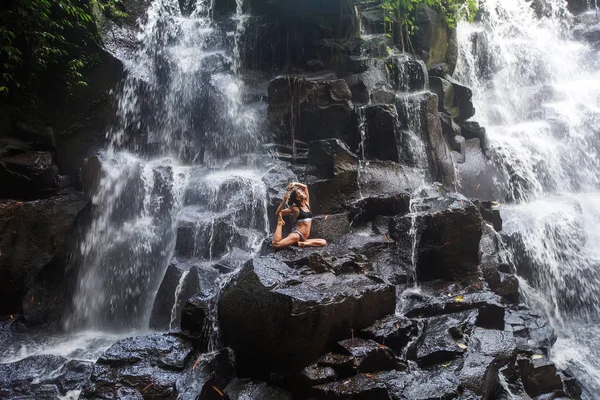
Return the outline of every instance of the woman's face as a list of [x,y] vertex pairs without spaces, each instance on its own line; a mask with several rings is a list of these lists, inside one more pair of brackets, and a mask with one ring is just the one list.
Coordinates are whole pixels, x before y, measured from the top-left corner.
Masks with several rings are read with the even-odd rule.
[[303,190],[296,189],[294,190],[295,194],[295,198],[296,198],[298,202],[302,202],[302,201],[306,200],[307,197]]

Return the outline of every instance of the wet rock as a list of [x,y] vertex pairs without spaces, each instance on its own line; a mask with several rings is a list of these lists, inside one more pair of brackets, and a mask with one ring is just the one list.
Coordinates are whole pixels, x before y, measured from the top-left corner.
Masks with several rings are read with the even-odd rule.
[[506,322],[507,326],[512,330],[514,337],[520,348],[533,349],[541,349],[547,353],[550,348],[557,340],[557,335],[547,319],[525,308],[519,309],[507,308]]
[[[396,105],[402,129],[406,128],[415,130],[418,135],[420,135],[426,147],[429,171],[433,179],[444,184],[448,187],[453,187],[455,180],[455,171],[451,152],[444,137],[438,113],[438,100],[436,95],[432,93],[421,93],[400,97]],[[410,149],[406,150],[410,153]]]
[[206,296],[198,295],[192,297],[187,300],[181,313],[181,330],[192,335],[193,336],[198,337],[202,335],[204,327],[207,322],[207,316],[209,315],[211,302],[215,299]]
[[[463,281],[467,282],[477,280],[480,274],[478,252],[482,229],[481,224],[481,217],[476,206],[461,196],[451,196],[441,201],[438,199],[427,202],[430,206],[426,213],[418,216],[415,222],[418,231],[416,247],[417,257],[416,273],[419,281],[431,281],[437,279],[442,279],[448,281]],[[408,217],[393,217],[390,226],[390,237],[398,242],[411,243],[415,239],[409,235],[412,220]]]
[[[453,88],[454,98],[454,104],[458,109],[459,115],[454,119],[457,121],[465,121],[475,115],[475,109],[473,105],[472,98],[473,94],[471,89],[461,84],[453,79],[449,78],[448,80],[451,84]],[[460,127],[467,130],[471,123],[466,123],[467,128]],[[466,138],[471,138],[466,136],[463,131],[463,135]],[[488,144],[486,143],[481,142],[486,145]]]
[[245,379],[236,379],[232,380],[223,392],[232,400],[264,399],[265,400],[292,400],[292,395],[285,390],[277,387],[268,386],[265,382],[255,382]]
[[360,335],[373,340],[392,349],[396,354],[400,354],[404,348],[416,334],[417,327],[414,321],[402,316],[391,315],[380,320],[371,326],[360,331]]
[[311,389],[311,396],[318,400],[366,399],[373,400],[391,400],[386,387],[380,380],[365,374],[360,374],[345,380],[316,386]]
[[477,327],[473,331],[469,337],[469,348],[473,351],[478,352],[483,355],[492,357],[502,362],[506,362],[515,354],[516,348],[516,342],[514,339],[512,332],[508,331],[485,329]]
[[472,352],[469,352],[464,358],[455,372],[461,383],[461,385],[478,395],[484,398],[490,398],[499,383],[498,366],[493,357],[487,356]]
[[495,199],[503,200],[509,197],[509,192],[507,184],[509,180],[507,175],[499,169],[497,165],[490,160],[488,158],[483,151],[479,139],[470,139],[463,142],[464,161],[457,164],[457,168],[460,175],[461,185],[459,191],[466,196],[472,199],[478,199],[484,201]]
[[321,357],[317,360],[317,364],[324,367],[328,367],[333,369],[339,377],[347,377],[355,374],[357,372],[355,370],[354,357],[350,355],[345,355],[334,353],[327,353]]
[[497,295],[488,291],[482,290],[480,285],[476,284],[475,291],[469,292],[462,290],[457,290],[454,284],[439,285],[422,285],[422,293],[409,293],[405,294],[403,299],[404,305],[403,309],[406,317],[410,318],[419,317],[427,317],[445,314],[461,312],[471,310],[477,310],[475,324],[483,328],[503,330],[505,327],[505,308],[502,303],[502,299]]
[[316,166],[323,177],[330,178],[348,172],[355,171],[358,166],[358,158],[348,147],[345,143],[338,139],[329,139],[325,140],[311,141],[309,151],[309,160],[312,165]]
[[216,288],[217,284],[217,280],[220,274],[216,268],[198,263],[180,260],[173,258],[168,267],[155,299],[151,314],[150,327],[157,330],[164,330],[175,329],[180,326],[181,316],[184,306],[189,298],[197,294],[204,296],[208,296],[212,294]]
[[0,364],[0,397],[5,398],[54,398],[67,395],[67,392],[79,390],[92,373],[92,363],[74,360],[68,361],[62,357],[51,355],[39,355],[29,357],[13,363]]
[[474,326],[475,312],[464,312],[462,313],[450,314],[437,317],[432,317],[424,320],[423,329],[419,338],[409,351],[408,355],[411,359],[415,359],[420,367],[424,367],[436,364],[440,364],[454,359],[462,355],[467,347],[464,342],[465,331],[469,330],[473,324]]
[[216,352],[213,352],[200,354],[191,359],[186,368],[175,383],[176,398],[189,399],[215,400],[224,398],[222,394],[225,390],[234,374],[234,367],[232,363],[233,358],[233,354],[230,349],[225,348]]
[[170,328],[171,311],[173,308],[175,301],[174,295],[184,272],[176,266],[177,262],[176,260],[172,260],[167,269],[156,296],[152,310],[150,322],[150,329],[165,330]]
[[416,27],[416,34],[412,41],[414,47],[420,57],[429,66],[439,63],[445,63],[448,67],[448,74],[453,75],[456,65],[458,54],[458,45],[456,39],[456,30],[448,28],[444,18],[439,11],[423,4],[418,7],[415,23]]
[[82,394],[82,398],[113,398],[115,392],[139,398],[176,397],[176,383],[191,358],[193,348],[190,342],[174,336],[155,334],[151,335],[129,338],[119,341],[109,348],[97,361],[93,373]]
[[380,373],[376,375],[388,388],[391,398],[396,399],[426,400],[435,399],[447,399],[456,398],[460,391],[460,380],[452,373],[445,368],[429,371],[425,370],[416,372],[411,374],[402,372],[394,371]]
[[483,219],[491,224],[493,228],[496,232],[500,232],[502,229],[502,219],[500,213],[500,211],[497,207],[498,204],[491,201],[474,201],[474,204],[478,206]]
[[311,198],[311,209],[313,215],[338,214],[345,212],[346,206],[359,198],[358,173],[357,171],[349,171],[338,175],[332,179],[324,179],[309,183]]
[[468,140],[471,139],[479,139],[479,143],[482,150],[484,154],[487,154],[488,148],[488,141],[486,131],[484,127],[481,127],[479,123],[474,121],[463,121],[458,123],[460,127],[462,135]]
[[364,110],[365,116],[365,135],[366,143],[364,143],[366,156],[369,158],[399,162],[400,160],[400,139],[397,121],[398,118],[395,106],[391,105],[375,105],[371,106],[366,106]]
[[396,369],[398,365],[395,354],[389,347],[380,344],[372,340],[368,340],[357,338],[343,340],[338,343],[346,352],[354,357],[356,366],[359,371],[364,373]]
[[0,180],[2,183],[0,190],[0,199],[10,199],[29,200],[50,195],[58,189],[58,167],[54,164],[51,152],[45,151],[30,151],[19,154],[0,158]]
[[81,186],[84,192],[92,194],[95,194],[98,188],[99,183],[102,176],[102,154],[95,154],[87,159],[82,169]]
[[360,73],[368,71],[370,64],[370,59],[367,57],[353,56],[349,56],[346,64],[348,72],[353,73]]
[[[297,371],[322,354],[327,344],[351,335],[351,329],[360,329],[368,326],[378,319],[393,312],[395,305],[395,294],[392,287],[363,275],[351,274],[303,274],[272,258],[263,257],[249,260],[222,292],[219,303],[219,318],[224,339],[235,350],[240,370],[254,375],[271,370]],[[254,361],[258,356],[264,361],[259,369]]]
[[415,92],[422,91],[429,88],[429,81],[427,67],[423,61],[402,55],[403,56],[394,56],[391,60],[391,78],[394,83],[395,88],[403,92]]
[[[316,75],[304,76],[281,76],[274,79],[269,85],[269,101],[268,118],[270,123],[286,132],[293,133],[293,137],[307,142],[315,140],[334,138],[344,138],[350,127],[353,109],[351,101],[352,93],[343,79],[338,79],[332,74],[321,73]],[[292,114],[289,110],[295,110]]]
[[304,385],[308,387],[325,383],[333,381],[338,377],[335,371],[332,367],[328,366],[319,365],[318,363],[313,363],[303,369],[300,373],[300,377]]
[[[79,215],[88,202],[81,193],[67,193],[53,198],[28,202],[5,202],[0,205],[0,281],[0,314],[14,313],[21,309],[23,296],[27,293],[29,286],[45,267],[47,270],[47,276],[60,276],[64,274],[63,268],[66,260],[70,237],[76,230]],[[45,297],[40,291],[40,298],[29,299],[29,307],[47,307],[52,305],[45,301]],[[46,311],[40,310],[40,315],[45,315]]]
[[409,211],[410,195],[406,190],[402,192],[391,195],[370,196],[362,199],[353,205],[353,210],[351,214],[351,218],[353,221],[362,223],[373,220],[378,216],[392,216],[405,214]]
[[530,357],[526,356],[519,356],[517,362],[520,372],[520,376],[524,387],[528,395],[533,397],[563,389],[562,381],[557,372],[556,366],[545,357],[535,356]]
[[352,230],[348,214],[346,213],[336,214],[313,217],[310,238],[322,238],[330,242],[331,242],[351,232]]
[[439,111],[448,115],[453,119],[459,116],[460,112],[457,105],[455,103],[456,98],[455,97],[453,85],[445,79],[438,77],[429,77],[430,86],[430,90],[438,96],[438,109]]

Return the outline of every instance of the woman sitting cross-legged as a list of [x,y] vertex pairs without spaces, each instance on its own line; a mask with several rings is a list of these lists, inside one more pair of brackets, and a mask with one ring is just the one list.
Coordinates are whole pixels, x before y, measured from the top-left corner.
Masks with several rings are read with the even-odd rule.
[[[272,246],[277,249],[288,247],[292,245],[297,245],[300,247],[323,247],[327,245],[326,239],[309,239],[312,221],[312,214],[310,210],[309,194],[308,187],[303,184],[295,182],[288,185],[287,191],[281,203],[276,212],[278,218],[277,225],[272,242]],[[285,238],[283,238],[282,228],[285,224],[282,217],[290,214],[294,214],[296,218],[296,224],[289,235]],[[282,209],[289,199],[290,203],[290,208]]]

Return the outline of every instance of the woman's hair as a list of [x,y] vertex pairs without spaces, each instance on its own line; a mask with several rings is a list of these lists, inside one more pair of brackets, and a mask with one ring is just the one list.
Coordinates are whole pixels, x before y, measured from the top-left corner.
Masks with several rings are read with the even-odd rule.
[[300,205],[300,203],[298,199],[298,188],[294,188],[291,192],[289,198],[289,205],[292,206],[299,207]]

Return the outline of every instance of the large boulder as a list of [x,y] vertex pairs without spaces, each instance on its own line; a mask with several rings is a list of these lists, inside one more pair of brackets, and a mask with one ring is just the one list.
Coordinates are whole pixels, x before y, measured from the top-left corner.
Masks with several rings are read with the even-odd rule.
[[[87,199],[81,193],[66,193],[49,199],[26,202],[7,201],[0,204],[0,283],[0,314],[14,313],[20,311],[22,300],[31,284],[44,268],[49,269],[47,276],[59,277],[64,274],[64,265],[68,256],[70,234],[74,233],[81,212],[87,204]],[[42,295],[27,299],[32,303],[47,307],[56,307],[52,300]]]
[[452,75],[454,71],[458,57],[458,46],[456,34],[456,30],[449,28],[444,17],[440,11],[422,3],[417,9],[415,24],[417,29],[412,41],[416,51],[428,66],[439,63],[446,63],[449,69],[448,72]]
[[150,321],[150,328],[158,330],[162,330],[177,329],[180,325],[181,319],[181,315],[187,300],[193,296],[199,294],[203,296],[208,296],[214,293],[220,273],[216,268],[198,263],[180,261],[175,258],[171,260],[154,301]]
[[366,158],[399,162],[400,158],[401,138],[398,126],[398,117],[395,105],[371,105],[364,108],[365,117],[364,132],[364,138],[358,138],[365,154]]
[[[362,329],[384,316],[394,312],[395,306],[395,293],[393,287],[367,276],[353,273],[334,274],[330,272],[318,273],[293,269],[284,263],[271,257],[262,257],[249,260],[224,289],[219,300],[219,318],[224,339],[236,353],[239,369],[245,373],[255,375],[274,370],[298,371],[323,353],[327,345],[344,338],[350,337],[353,329]],[[261,358],[260,369],[256,361]]]
[[[456,174],[453,160],[450,149],[443,134],[440,120],[438,114],[438,100],[437,95],[430,93],[421,93],[400,97],[397,103],[397,108],[401,125],[405,129],[411,131],[420,138],[424,144],[426,151],[427,162],[429,167],[429,171],[433,179],[449,187],[453,188],[455,184]],[[418,151],[411,148],[405,149],[408,153]],[[413,158],[420,155],[413,155]]]
[[293,138],[306,141],[334,138],[340,138],[344,139],[351,125],[353,108],[351,100],[352,94],[345,81],[337,78],[330,72],[310,75],[300,76],[280,76],[271,81],[268,88],[269,98],[268,118],[271,124],[286,133],[286,140]]
[[56,191],[59,185],[58,169],[53,160],[52,154],[47,151],[28,151],[23,153],[5,157],[0,157],[0,180],[2,183],[0,190],[0,198],[5,199],[22,199],[29,200],[47,196]]
[[[481,273],[479,267],[479,243],[482,233],[482,220],[478,208],[470,201],[459,195],[447,195],[449,196],[428,200],[424,206],[429,209],[414,216],[402,216],[394,217],[390,223],[390,235],[392,239],[405,243],[410,243],[414,241],[416,269],[416,274],[419,281],[428,281],[439,279],[450,281],[464,281],[468,282],[477,280]],[[416,236],[410,235],[412,226]]]
[[17,362],[0,364],[0,397],[8,399],[23,399],[27,398],[36,399],[64,398],[68,398],[69,394],[80,390],[92,373],[93,365],[89,362],[74,360],[69,361],[63,357],[52,355],[38,355],[25,358]]
[[224,389],[230,379],[232,372],[227,349],[207,354],[196,354],[190,341],[172,335],[153,334],[124,339],[112,346],[99,358],[89,381],[84,388],[81,398],[88,399],[124,397],[137,398],[173,398],[178,397],[208,399],[218,395],[213,386],[220,390]]
[[323,177],[330,178],[348,172],[355,173],[358,166],[358,158],[348,147],[345,143],[338,139],[327,139],[310,142],[309,150],[309,160],[312,165],[316,166]]

